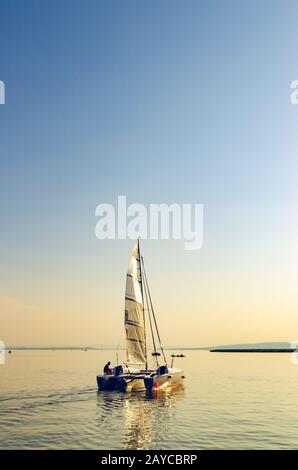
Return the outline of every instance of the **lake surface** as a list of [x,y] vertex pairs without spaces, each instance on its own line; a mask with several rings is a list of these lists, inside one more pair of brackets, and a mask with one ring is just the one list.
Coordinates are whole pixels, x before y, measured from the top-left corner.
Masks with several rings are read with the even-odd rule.
[[114,363],[115,351],[13,351],[11,355],[6,354],[6,365],[0,365],[0,449],[208,449],[257,449],[298,448],[298,367],[291,363],[290,354],[238,354],[210,353],[206,351],[186,351],[186,359],[177,359],[175,365],[183,367],[186,377],[185,387],[174,392],[160,393],[150,400],[144,393],[126,394],[111,392],[97,392],[95,377],[98,371],[109,359]]

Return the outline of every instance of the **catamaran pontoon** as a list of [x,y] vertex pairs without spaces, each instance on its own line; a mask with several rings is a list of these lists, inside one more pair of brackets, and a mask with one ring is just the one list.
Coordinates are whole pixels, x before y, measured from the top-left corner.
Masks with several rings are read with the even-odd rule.
[[[144,266],[144,261],[140,251],[140,240],[135,245],[130,257],[126,280],[125,303],[125,311],[124,320],[126,336],[126,349],[127,361],[113,369],[111,374],[97,375],[97,381],[99,390],[117,390],[126,391],[133,390],[135,391],[148,390],[159,388],[163,389],[167,387],[181,383],[184,378],[183,371],[172,367],[168,367],[164,350],[162,346]],[[148,352],[146,338],[146,334],[145,312],[146,310],[151,333],[153,350],[152,355],[155,359],[156,364],[156,368],[149,368],[148,363]],[[162,354],[164,365],[160,365],[158,359]],[[158,341],[160,353],[157,351],[156,342],[156,336]]]

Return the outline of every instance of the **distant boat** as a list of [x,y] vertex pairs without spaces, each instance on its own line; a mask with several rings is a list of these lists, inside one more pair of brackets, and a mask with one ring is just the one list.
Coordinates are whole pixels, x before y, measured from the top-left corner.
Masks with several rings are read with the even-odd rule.
[[[105,390],[140,391],[145,390],[149,391],[172,386],[182,382],[184,378],[183,371],[179,369],[168,366],[164,350],[162,346],[145,271],[144,262],[140,248],[140,243],[139,239],[132,251],[130,256],[128,270],[126,278],[125,307],[124,321],[126,337],[126,353],[127,359],[123,364],[119,365],[112,369],[110,374],[101,374],[97,376],[97,382],[99,390]],[[146,333],[148,328],[146,320],[147,318],[151,334],[153,349],[152,355],[155,359],[156,364],[156,368],[150,368],[148,362],[148,353]],[[158,357],[162,355],[163,360],[163,364],[160,366]],[[160,352],[158,352],[156,346],[158,340]],[[147,314],[145,318],[145,311]]]

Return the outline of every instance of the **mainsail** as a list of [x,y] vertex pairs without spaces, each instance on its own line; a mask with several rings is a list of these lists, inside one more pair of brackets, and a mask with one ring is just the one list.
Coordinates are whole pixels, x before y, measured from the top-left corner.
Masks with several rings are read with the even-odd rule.
[[139,242],[135,246],[130,256],[126,282],[125,303],[125,318],[124,318],[126,334],[126,340],[127,362],[133,364],[142,365],[146,365],[146,347],[145,336],[144,313],[143,293],[142,284],[141,264]]

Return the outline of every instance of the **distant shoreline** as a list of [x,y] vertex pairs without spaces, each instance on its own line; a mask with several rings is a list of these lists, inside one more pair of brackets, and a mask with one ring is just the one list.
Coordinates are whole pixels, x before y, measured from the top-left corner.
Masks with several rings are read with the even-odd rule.
[[[64,346],[59,346],[47,347],[49,346],[41,347],[36,347],[14,346],[9,347],[5,347],[6,352],[10,350],[13,351],[51,351],[60,350],[90,351],[115,351],[119,350],[124,352],[125,348],[119,348],[107,346],[100,347],[92,347],[88,346],[84,347],[68,346],[70,347]],[[164,348],[164,350],[171,351],[176,351],[199,350],[205,350],[209,351],[211,349],[208,347],[197,348],[189,347],[191,348],[179,347],[174,348]]]
[[[276,347],[266,347],[262,345],[264,347],[255,347],[252,345],[235,346],[195,347],[173,347],[163,348],[167,351],[202,351],[226,353],[289,353],[298,352],[298,349],[291,347],[289,343],[284,345],[276,345]],[[84,352],[91,351],[124,351],[126,348],[117,348],[109,345],[105,346],[98,345],[100,346],[9,346],[5,347],[5,351],[80,351]]]
[[[5,350],[7,351],[11,350],[12,351],[51,351],[62,350],[67,351],[65,350],[84,351],[96,351],[107,350],[107,351],[111,350],[115,350],[114,348],[104,347],[6,347]],[[119,348],[120,351],[124,348]]]

